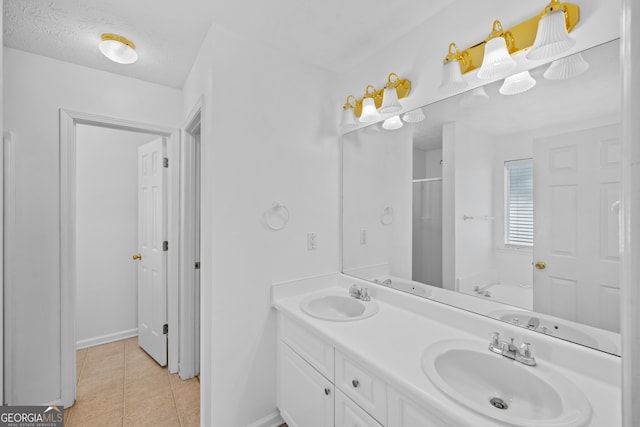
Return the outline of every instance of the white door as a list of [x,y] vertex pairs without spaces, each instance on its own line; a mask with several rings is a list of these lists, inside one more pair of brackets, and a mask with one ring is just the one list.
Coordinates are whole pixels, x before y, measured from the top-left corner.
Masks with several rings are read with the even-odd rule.
[[167,320],[167,254],[165,245],[166,227],[166,218],[165,173],[164,162],[165,142],[160,138],[138,148],[138,235],[139,251],[138,286],[138,338],[140,347],[144,350],[162,366],[167,365],[167,337],[164,330]]
[[619,273],[618,218],[620,194],[621,160],[620,125],[612,125],[534,140],[534,226],[535,230],[534,261],[534,310],[581,323],[619,332]]

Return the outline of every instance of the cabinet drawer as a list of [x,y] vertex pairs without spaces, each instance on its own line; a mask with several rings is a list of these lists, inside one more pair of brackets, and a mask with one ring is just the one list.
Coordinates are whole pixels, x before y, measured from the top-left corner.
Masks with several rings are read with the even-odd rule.
[[336,389],[335,396],[335,427],[381,427],[383,426],[379,423],[338,389]]
[[386,426],[387,412],[387,407],[386,384],[371,372],[338,351],[335,351],[335,385],[363,409],[382,424]]
[[285,342],[309,363],[329,380],[333,382],[334,378],[334,350],[333,346],[326,343],[321,338],[284,316],[279,315],[280,336],[281,340]]

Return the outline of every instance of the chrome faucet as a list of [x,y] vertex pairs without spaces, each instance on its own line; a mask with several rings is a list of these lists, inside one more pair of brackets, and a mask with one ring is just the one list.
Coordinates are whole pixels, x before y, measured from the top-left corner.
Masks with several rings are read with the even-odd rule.
[[514,338],[511,338],[509,342],[505,341],[501,341],[499,332],[493,332],[491,335],[491,340],[489,344],[489,350],[495,353],[519,362],[529,366],[536,366],[536,361],[533,353],[533,349],[530,343],[526,342],[519,347],[514,344]]
[[349,292],[350,296],[363,301],[368,301],[372,300],[368,292],[368,288],[364,287],[362,288],[358,288],[355,283],[349,288]]
[[528,322],[527,327],[530,329],[537,329],[540,324],[540,322],[539,318],[535,317],[531,317]]

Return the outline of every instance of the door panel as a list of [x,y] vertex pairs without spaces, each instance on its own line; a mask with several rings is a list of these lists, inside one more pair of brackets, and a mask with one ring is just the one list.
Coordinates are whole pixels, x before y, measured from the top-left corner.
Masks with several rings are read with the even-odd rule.
[[581,323],[618,332],[619,328],[619,232],[620,169],[621,153],[619,125],[612,125],[534,140],[534,177],[535,232],[534,261],[544,261],[547,268],[534,270],[534,310]]
[[165,170],[163,164],[166,143],[160,138],[138,148],[138,236],[140,253],[138,283],[138,323],[139,345],[162,366],[167,365],[167,338],[163,330],[167,320],[167,286],[166,279],[167,257],[163,245],[166,234],[166,223]]

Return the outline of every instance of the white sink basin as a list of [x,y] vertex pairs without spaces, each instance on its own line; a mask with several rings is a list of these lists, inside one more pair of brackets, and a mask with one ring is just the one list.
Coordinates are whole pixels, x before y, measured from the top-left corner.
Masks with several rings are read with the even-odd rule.
[[314,317],[326,320],[339,321],[349,321],[358,320],[372,316],[378,312],[378,305],[376,301],[362,301],[347,295],[328,295],[310,295],[301,302],[301,309],[306,313]]
[[577,387],[558,372],[542,361],[533,367],[522,364],[493,353],[488,350],[488,342],[465,340],[452,340],[439,342],[426,348],[422,356],[422,368],[426,375],[438,389],[455,401],[487,417],[514,425],[534,427],[575,427],[587,425],[591,418],[591,407],[587,399]]

